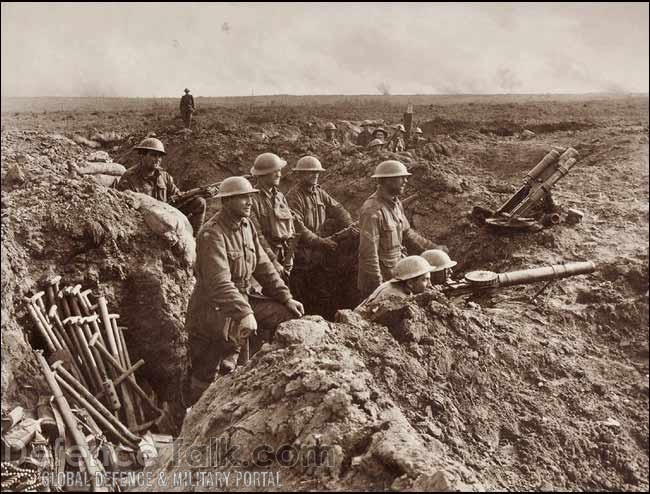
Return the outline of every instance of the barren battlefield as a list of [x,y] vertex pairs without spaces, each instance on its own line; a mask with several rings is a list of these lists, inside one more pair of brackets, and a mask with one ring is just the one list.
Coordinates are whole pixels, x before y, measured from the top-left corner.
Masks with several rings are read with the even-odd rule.
[[[208,98],[196,94],[190,129],[180,116],[177,98],[3,98],[1,119],[2,185],[2,488],[43,490],[50,480],[71,491],[69,473],[82,488],[152,491],[295,490],[461,490],[648,491],[648,440],[648,94],[589,94],[583,95],[405,96],[283,96]],[[121,174],[140,164],[143,141],[157,138],[166,148],[160,166],[183,192],[250,174],[257,156],[272,152],[286,162],[278,189],[285,194],[301,182],[298,159],[312,155],[323,165],[318,184],[356,219],[378,183],[371,177],[381,162],[399,161],[410,174],[401,197],[410,228],[444,249],[455,263],[452,278],[481,285],[491,274],[592,262],[590,271],[563,279],[476,290],[457,297],[439,286],[401,298],[390,297],[365,312],[358,310],[359,230],[320,232],[335,244],[312,265],[300,289],[287,282],[307,314],[282,323],[257,351],[226,372],[217,372],[195,400],[190,398],[192,353],[186,318],[202,254],[202,238],[138,196],[114,187]],[[558,156],[571,148],[570,170],[558,165],[561,180],[541,192],[552,202],[543,217],[514,221],[514,215],[502,215],[496,225],[489,220],[523,185],[538,186],[528,173],[554,150]],[[357,144],[362,127],[385,129],[385,138],[399,134],[399,123],[408,127],[404,149]],[[206,204],[206,224],[233,202],[201,190]],[[240,258],[229,246],[226,261]],[[334,142],[324,138],[331,122]]]

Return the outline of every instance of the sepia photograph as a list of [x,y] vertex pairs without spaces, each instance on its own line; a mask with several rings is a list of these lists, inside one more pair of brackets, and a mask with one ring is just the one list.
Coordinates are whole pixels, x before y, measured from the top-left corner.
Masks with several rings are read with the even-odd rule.
[[296,2],[1,2],[1,332],[2,490],[7,492],[460,491],[649,492],[649,2]]

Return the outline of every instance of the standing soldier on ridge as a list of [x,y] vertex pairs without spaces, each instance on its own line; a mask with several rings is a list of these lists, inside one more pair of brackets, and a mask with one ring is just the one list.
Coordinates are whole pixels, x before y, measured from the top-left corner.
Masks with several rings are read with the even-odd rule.
[[192,115],[195,110],[194,99],[190,92],[189,88],[185,88],[184,92],[185,92],[180,101],[180,112],[185,126],[188,130],[191,126],[192,120]]

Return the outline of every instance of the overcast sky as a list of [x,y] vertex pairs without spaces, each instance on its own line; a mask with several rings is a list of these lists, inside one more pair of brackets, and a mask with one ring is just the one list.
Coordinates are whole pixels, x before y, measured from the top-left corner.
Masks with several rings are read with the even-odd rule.
[[648,3],[574,4],[424,4],[420,3],[270,4],[128,4],[2,3],[2,96],[180,96],[186,86],[199,96],[282,94],[378,94],[387,88],[392,94],[487,93],[572,93],[614,91],[649,92]]

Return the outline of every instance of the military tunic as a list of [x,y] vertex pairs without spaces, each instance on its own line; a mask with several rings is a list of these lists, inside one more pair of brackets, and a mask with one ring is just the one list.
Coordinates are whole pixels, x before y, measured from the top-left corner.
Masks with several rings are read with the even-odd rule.
[[253,201],[251,213],[251,220],[260,234],[260,242],[271,261],[279,263],[289,273],[293,266],[293,250],[297,237],[302,237],[302,240],[308,244],[318,238],[306,228],[300,219],[294,219],[293,215],[285,197],[275,186],[268,189],[258,186],[260,192],[253,196]]
[[372,294],[365,299],[361,304],[355,308],[355,312],[360,312],[368,308],[370,305],[375,304],[390,297],[397,297],[402,298],[410,295],[404,284],[397,283],[393,281],[386,281],[374,290]]
[[[273,330],[281,322],[293,317],[284,304],[292,298],[290,291],[278,274],[263,248],[255,228],[250,221],[244,218],[234,218],[227,210],[222,210],[205,224],[197,240],[197,259],[195,267],[196,284],[189,303],[185,327],[189,335],[192,358],[192,374],[206,381],[213,377],[221,358],[240,350],[237,341],[228,341],[227,328],[229,321],[236,322],[254,313],[260,328]],[[262,299],[250,296],[252,278],[259,282],[268,298]]]
[[392,278],[392,271],[398,261],[406,255],[406,249],[412,250],[418,254],[427,249],[434,248],[434,244],[421,236],[411,228],[401,203],[397,197],[386,196],[379,188],[363,204],[360,215],[360,226],[359,263],[357,285],[362,297],[366,297],[370,294],[383,282]]
[[[117,190],[123,191],[130,190],[136,192],[143,193],[163,202],[173,205],[182,196],[182,192],[175,184],[171,175],[158,167],[152,172],[147,174],[142,164],[138,165],[127,170],[122,176],[116,186]],[[202,226],[205,219],[206,203],[205,199],[201,197],[194,197],[183,202],[177,208],[187,216],[192,226],[195,236]]]

